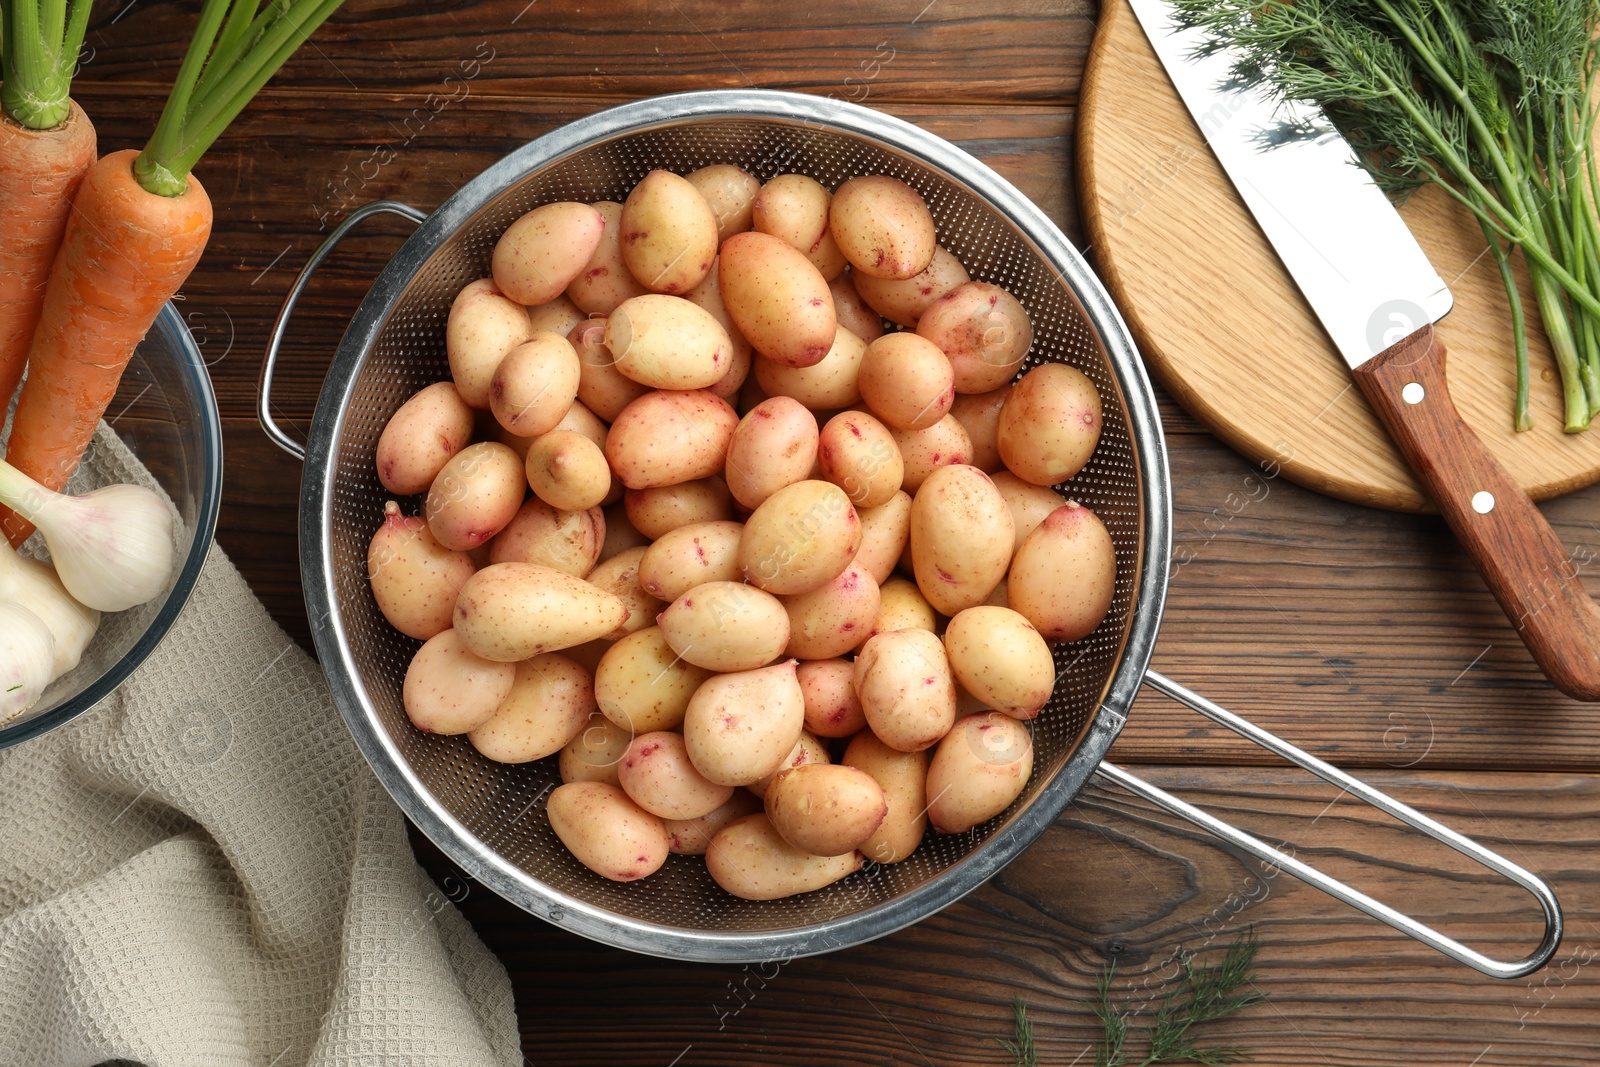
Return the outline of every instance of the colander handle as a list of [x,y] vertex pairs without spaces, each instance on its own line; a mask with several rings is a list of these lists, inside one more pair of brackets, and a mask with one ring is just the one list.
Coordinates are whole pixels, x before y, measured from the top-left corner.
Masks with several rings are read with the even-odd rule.
[[1293,855],[1186,802],[1109,762],[1101,762],[1098,773],[1129,791],[1186,820],[1269,865],[1282,870],[1452,958],[1490,976],[1505,979],[1519,978],[1541,968],[1554,954],[1561,939],[1563,922],[1559,904],[1550,886],[1530,872],[1424,814],[1328,764],[1152,670],[1145,675],[1145,684],[1323,779],[1518,884],[1534,896],[1544,912],[1545,935],[1535,950],[1521,961],[1507,962],[1488,957],[1304,863]]
[[368,203],[354,210],[330,233],[313,253],[299,273],[286,296],[271,330],[259,381],[257,413],[258,420],[268,438],[281,449],[297,459],[304,461],[307,449],[282,429],[271,415],[271,390],[281,344],[296,306],[310,280],[323,261],[353,228],[366,219],[377,214],[395,214],[420,224],[428,214],[401,202],[381,200]]

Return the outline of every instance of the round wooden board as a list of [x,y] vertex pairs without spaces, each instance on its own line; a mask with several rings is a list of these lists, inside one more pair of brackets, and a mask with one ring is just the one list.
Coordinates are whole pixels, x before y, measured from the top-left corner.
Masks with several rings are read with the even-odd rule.
[[[1149,368],[1187,409],[1236,450],[1309,488],[1350,501],[1399,510],[1431,510],[1431,506],[1349,376],[1348,369],[1233,189],[1167,77],[1126,0],[1106,0],[1085,75],[1078,131],[1079,175],[1092,259],[1132,329]],[[1510,428],[1515,369],[1507,300],[1481,232],[1471,215],[1435,188],[1415,193],[1400,211],[1455,297],[1454,308],[1437,327],[1448,348],[1448,381],[1457,409],[1510,473],[1536,500],[1563,494],[1600,480],[1600,427],[1573,436],[1563,432],[1559,381],[1542,331],[1530,328],[1533,430],[1518,434]],[[1530,322],[1538,322],[1530,284],[1518,258],[1522,289]]]

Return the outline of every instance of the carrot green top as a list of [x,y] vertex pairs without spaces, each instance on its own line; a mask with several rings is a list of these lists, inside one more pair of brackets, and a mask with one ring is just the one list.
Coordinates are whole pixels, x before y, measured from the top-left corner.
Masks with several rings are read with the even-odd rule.
[[0,112],[13,121],[32,129],[51,129],[67,119],[70,109],[69,95],[90,12],[91,0],[0,0]]
[[205,0],[196,30],[155,131],[134,165],[135,177],[143,188],[158,195],[179,196],[187,189],[187,175],[208,148],[303,42],[339,7],[343,0],[268,0],[264,11],[259,0]]

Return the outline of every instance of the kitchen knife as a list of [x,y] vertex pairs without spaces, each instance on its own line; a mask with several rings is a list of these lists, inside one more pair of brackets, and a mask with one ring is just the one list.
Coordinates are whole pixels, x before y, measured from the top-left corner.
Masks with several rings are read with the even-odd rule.
[[1353,150],[1316,107],[1297,102],[1278,103],[1262,86],[1242,84],[1230,74],[1235,57],[1227,48],[1201,54],[1210,37],[1201,29],[1178,31],[1167,0],[1131,0],[1132,7],[1177,91],[1247,207],[1328,333],[1375,412],[1461,542],[1546,676],[1562,691],[1580,700],[1600,701],[1600,607],[1584,593],[1577,567],[1536,506],[1458,415],[1446,389],[1444,345],[1432,326],[1451,309],[1451,294],[1387,197],[1360,167]]

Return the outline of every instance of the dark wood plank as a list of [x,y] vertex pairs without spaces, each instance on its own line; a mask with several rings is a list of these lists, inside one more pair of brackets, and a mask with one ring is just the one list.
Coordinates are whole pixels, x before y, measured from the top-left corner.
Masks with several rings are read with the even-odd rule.
[[[879,942],[822,957],[746,967],[676,964],[600,947],[526,915],[465,878],[418,835],[414,838],[433,876],[502,956],[517,986],[525,1052],[537,1064],[1007,1064],[994,1039],[1009,1036],[1011,999],[1027,1004],[1044,1064],[1092,1063],[1097,1025],[1090,1012],[1094,981],[1109,959],[1117,959],[1119,1001],[1145,1004],[1162,993],[1179,943],[1210,961],[1247,926],[1262,937],[1258,986],[1270,1000],[1200,1032],[1211,1043],[1232,1042],[1254,1050],[1256,1063],[1279,1065],[1507,1064],[1588,1065],[1600,1001],[1600,891],[1593,862],[1600,779],[1582,775],[1383,772],[1378,783],[1556,882],[1570,933],[1554,964],[1534,980],[1504,982],[1482,977],[1282,874],[1271,877],[1188,826],[1119,793],[1091,787],[1024,856],[963,902]],[[1444,846],[1425,843],[1324,785],[1268,769],[1144,767],[1150,779],[1269,837],[1299,841],[1298,854],[1493,956],[1521,957],[1538,938],[1537,909],[1523,892],[1479,875]]]

